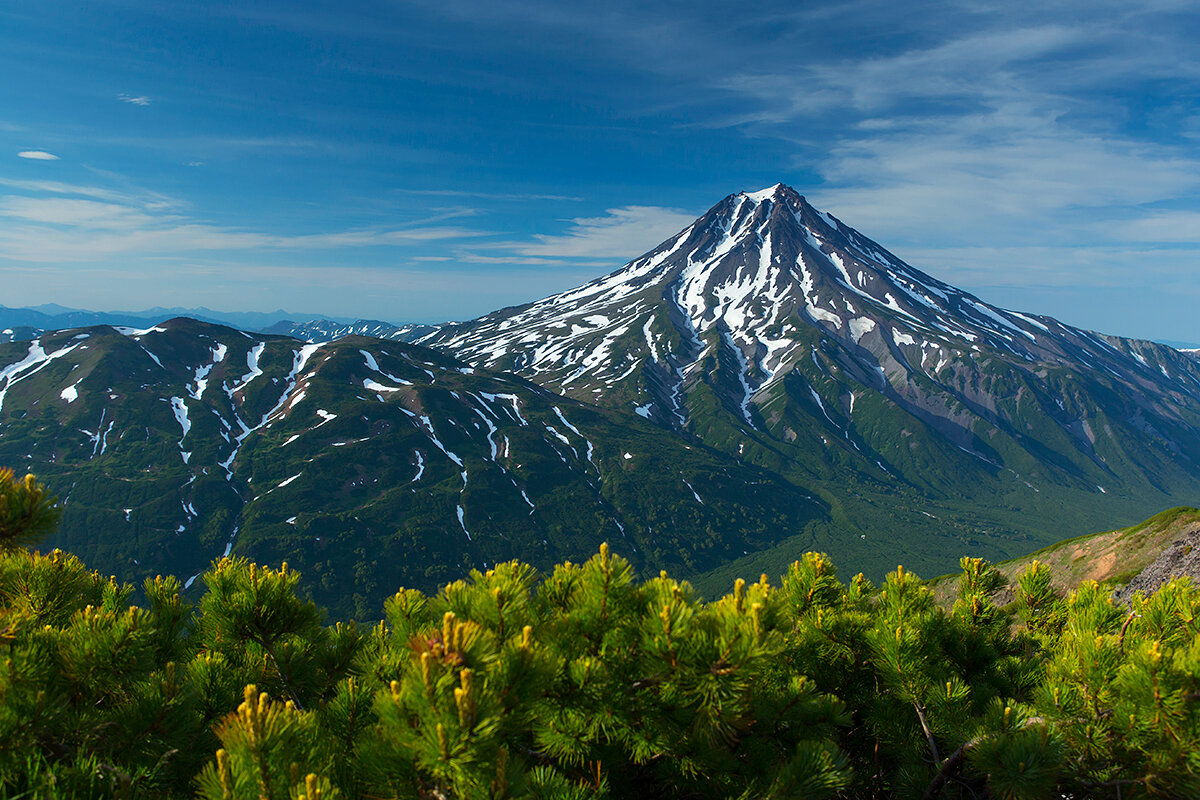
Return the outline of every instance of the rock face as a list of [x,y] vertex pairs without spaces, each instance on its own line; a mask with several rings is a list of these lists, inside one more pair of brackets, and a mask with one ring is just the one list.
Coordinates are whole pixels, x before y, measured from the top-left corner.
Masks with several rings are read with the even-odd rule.
[[1166,548],[1159,557],[1136,576],[1126,585],[1113,593],[1114,600],[1123,604],[1128,604],[1134,595],[1139,592],[1149,595],[1173,579],[1184,577],[1189,578],[1195,583],[1200,583],[1200,528],[1189,531]]

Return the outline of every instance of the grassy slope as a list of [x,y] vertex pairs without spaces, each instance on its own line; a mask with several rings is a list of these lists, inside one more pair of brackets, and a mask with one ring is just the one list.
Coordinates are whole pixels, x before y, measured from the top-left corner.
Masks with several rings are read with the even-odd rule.
[[[1141,522],[1128,527],[1066,539],[1025,556],[1001,562],[996,565],[1007,579],[1010,587],[1015,587],[1017,579],[1035,559],[1049,567],[1052,574],[1052,585],[1061,591],[1069,590],[1088,579],[1117,586],[1124,584],[1150,564],[1172,543],[1189,531],[1200,528],[1200,508],[1181,506],[1164,511]],[[929,583],[940,603],[950,605],[956,592],[957,573],[933,578]]]

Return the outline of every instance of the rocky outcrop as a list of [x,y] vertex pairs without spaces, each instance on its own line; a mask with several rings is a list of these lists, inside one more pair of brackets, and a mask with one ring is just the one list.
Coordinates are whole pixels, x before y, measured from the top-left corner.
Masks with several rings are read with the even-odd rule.
[[1138,591],[1148,595],[1175,578],[1188,577],[1194,582],[1200,582],[1200,530],[1191,530],[1167,547],[1160,556],[1127,584],[1113,593],[1113,600],[1127,605]]

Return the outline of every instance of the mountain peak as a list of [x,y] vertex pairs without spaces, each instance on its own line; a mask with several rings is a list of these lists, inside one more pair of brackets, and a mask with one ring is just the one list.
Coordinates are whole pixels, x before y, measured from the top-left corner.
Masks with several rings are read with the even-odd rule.
[[795,190],[788,186],[782,183],[777,183],[772,186],[755,192],[741,192],[736,196],[742,196],[756,203],[759,203],[765,200],[774,198],[778,194],[783,193],[785,196],[789,194],[796,197],[799,197]]
[[[1012,385],[1028,382],[1052,425],[1091,458],[1094,444],[1085,421],[1067,418],[1067,404],[1045,385],[1048,374],[1100,371],[1128,389],[1130,406],[1156,407],[1162,396],[1181,397],[1200,386],[1194,359],[1154,344],[1100,336],[1042,317],[1000,309],[914,268],[851,226],[812,206],[793,188],[781,183],[758,191],[732,193],[679,233],[619,270],[577,288],[522,307],[502,310],[475,321],[447,326],[421,341],[445,346],[469,362],[519,373],[579,399],[631,409],[664,425],[698,430],[697,414],[721,405],[741,427],[788,437],[785,408],[799,403],[846,439],[859,396],[874,396],[942,432],[954,448],[993,464],[989,444],[978,441],[972,425],[978,416],[990,423],[1008,397],[976,397],[981,364],[1003,364]],[[826,384],[837,396],[819,397]]]
[[742,191],[731,195],[725,200],[736,205],[747,201],[757,206],[770,201],[773,205],[786,207],[796,212],[806,209],[818,215],[823,213],[809,204],[805,197],[794,188],[781,182],[757,191]]

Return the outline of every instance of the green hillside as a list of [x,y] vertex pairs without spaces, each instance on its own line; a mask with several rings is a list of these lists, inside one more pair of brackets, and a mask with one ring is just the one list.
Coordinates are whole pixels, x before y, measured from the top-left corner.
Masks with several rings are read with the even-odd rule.
[[[1162,512],[1137,524],[1122,528],[1070,538],[1021,557],[999,562],[995,565],[1006,581],[1004,591],[1010,594],[1015,590],[1017,578],[1036,560],[1049,569],[1052,587],[1063,594],[1086,581],[1094,581],[1113,587],[1123,585],[1157,559],[1167,547],[1188,533],[1200,531],[1200,509],[1192,507],[1176,507]],[[946,575],[929,581],[940,603],[949,604],[953,598],[955,575]]]

